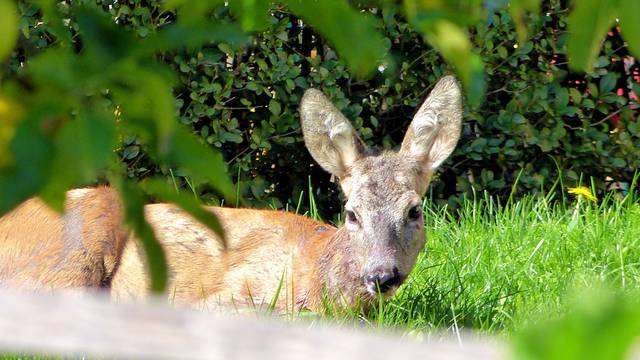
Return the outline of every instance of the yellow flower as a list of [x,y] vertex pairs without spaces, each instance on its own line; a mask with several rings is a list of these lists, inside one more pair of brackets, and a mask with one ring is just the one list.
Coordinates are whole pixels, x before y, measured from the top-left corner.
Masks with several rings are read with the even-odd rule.
[[569,188],[568,191],[570,194],[574,194],[576,197],[580,198],[584,198],[591,201],[596,202],[597,200],[596,196],[594,196],[591,192],[589,188],[582,186],[581,186],[573,188]]

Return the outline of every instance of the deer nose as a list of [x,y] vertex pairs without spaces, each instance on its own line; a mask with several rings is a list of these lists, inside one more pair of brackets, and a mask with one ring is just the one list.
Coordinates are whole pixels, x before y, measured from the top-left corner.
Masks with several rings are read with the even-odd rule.
[[386,269],[378,268],[369,274],[365,276],[365,282],[368,289],[373,292],[377,292],[386,293],[390,289],[394,287],[399,286],[402,282],[402,278],[400,275],[397,267],[393,267],[393,269]]

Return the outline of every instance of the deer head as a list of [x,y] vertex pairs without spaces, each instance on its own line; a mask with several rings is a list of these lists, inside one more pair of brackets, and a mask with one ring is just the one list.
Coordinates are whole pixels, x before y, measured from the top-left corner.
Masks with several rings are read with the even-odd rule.
[[306,145],[312,156],[321,166],[338,180],[346,199],[344,216],[345,222],[336,234],[342,254],[336,257],[327,276],[329,280],[327,286],[336,287],[347,293],[363,298],[371,298],[379,292],[389,295],[404,281],[413,268],[417,257],[426,242],[422,209],[422,200],[434,172],[453,151],[460,136],[462,113],[462,97],[459,84],[453,76],[446,76],[437,83],[417,112],[409,127],[399,150],[395,151],[379,151],[367,148],[343,114],[319,90],[309,89],[303,96],[300,109],[303,133]]

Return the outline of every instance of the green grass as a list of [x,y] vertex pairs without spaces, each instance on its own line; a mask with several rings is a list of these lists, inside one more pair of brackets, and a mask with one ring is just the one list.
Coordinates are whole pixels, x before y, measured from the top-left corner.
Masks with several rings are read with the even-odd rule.
[[581,200],[563,206],[546,198],[527,197],[506,206],[501,206],[487,196],[479,200],[466,202],[455,214],[426,205],[426,228],[428,243],[408,281],[393,299],[375,312],[369,321],[373,324],[414,329],[420,331],[442,330],[455,332],[460,328],[474,329],[482,332],[509,334],[539,320],[561,316],[571,308],[570,295],[578,289],[602,285],[627,292],[640,288],[640,207],[635,199],[628,197],[623,201],[607,198],[598,205]]
[[612,193],[596,202],[587,201],[586,197],[571,198],[564,192],[561,198],[528,196],[516,201],[510,200],[503,206],[488,196],[466,201],[455,212],[425,202],[425,226],[428,242],[408,280],[391,300],[376,307],[366,315],[327,306],[324,317],[342,323],[365,323],[369,327],[392,328],[419,338],[439,337],[443,332],[454,337],[467,330],[501,337],[512,345],[513,355],[519,359],[623,359],[635,339],[640,335],[640,203],[633,193],[625,197]]
[[[546,196],[530,196],[514,201],[510,198],[505,206],[486,194],[463,202],[459,209],[452,211],[427,201],[424,205],[427,246],[420,255],[413,273],[393,298],[377,307],[364,316],[356,311],[337,309],[328,304],[322,317],[343,323],[356,320],[374,327],[390,327],[420,335],[444,331],[457,335],[461,329],[509,337],[529,330],[552,319],[562,320],[583,302],[594,300],[580,298],[593,295],[593,289],[598,289],[600,298],[614,297],[633,298],[640,290],[640,202],[636,194],[611,193],[596,202],[562,192],[557,199],[551,192]],[[318,214],[313,196],[308,197],[310,212],[305,215],[317,218]],[[637,177],[630,188],[635,188]]]

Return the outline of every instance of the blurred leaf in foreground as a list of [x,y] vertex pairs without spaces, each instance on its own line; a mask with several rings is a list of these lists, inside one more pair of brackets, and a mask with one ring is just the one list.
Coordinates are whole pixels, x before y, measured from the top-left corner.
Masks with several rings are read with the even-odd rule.
[[170,145],[165,159],[170,163],[174,164],[182,169],[191,176],[198,178],[204,178],[231,203],[235,203],[235,195],[233,185],[227,174],[227,167],[221,154],[213,152],[184,129],[178,126],[175,130],[172,144]]
[[569,37],[567,50],[569,59],[569,64],[572,69],[580,71],[589,72],[592,70],[593,62],[601,48],[601,43],[607,31],[614,23],[616,15],[616,6],[619,1],[607,0],[580,0],[573,2],[574,8],[569,15],[568,22]]
[[0,0],[0,62],[4,61],[7,56],[10,55],[16,43],[18,32],[18,18],[15,4],[13,0]]
[[167,281],[167,267],[166,256],[163,249],[155,237],[152,229],[145,219],[144,214],[144,208],[145,202],[143,197],[136,185],[128,181],[120,179],[112,179],[111,184],[115,186],[119,193],[124,208],[126,221],[128,225],[135,233],[137,238],[140,240],[146,255],[146,263],[148,266],[151,283],[151,291],[158,293],[162,292],[166,289]]
[[171,188],[165,181],[158,179],[146,179],[141,185],[144,191],[163,200],[177,205],[191,215],[200,222],[208,227],[218,235],[224,247],[226,244],[224,240],[224,231],[220,223],[214,214],[204,209],[201,204],[196,198],[185,193]]
[[634,0],[625,0],[619,2],[619,11],[618,11],[620,22],[621,31],[625,41],[627,42],[631,51],[635,56],[636,58],[640,58],[640,1]]
[[65,196],[65,191],[70,188],[83,185],[94,181],[113,159],[113,149],[116,145],[117,135],[114,117],[102,112],[84,110],[77,117],[67,120],[57,133],[54,140],[55,147],[51,175],[39,196],[53,208],[62,212]]
[[164,9],[169,10],[175,9],[178,10],[178,16],[181,22],[188,23],[198,23],[203,21],[212,10],[219,6],[224,5],[224,0],[167,0],[164,4]]
[[300,17],[313,28],[325,37],[350,67],[357,76],[364,77],[369,75],[378,68],[380,64],[389,62],[387,50],[383,36],[376,29],[374,20],[365,12],[360,12],[351,6],[347,0],[312,1],[306,0],[281,0],[282,3],[287,5],[294,14]]
[[239,26],[235,24],[223,24],[207,23],[187,24],[179,22],[173,24],[167,25],[156,33],[146,38],[135,50],[135,55],[146,55],[153,54],[158,51],[164,51],[178,49],[185,47],[196,47],[208,42],[223,42],[238,47],[247,43],[249,39],[247,35],[243,33]]
[[59,114],[60,109],[52,104],[41,104],[37,107],[32,107],[18,125],[9,145],[12,157],[11,163],[0,168],[0,214],[7,212],[36,192],[46,183],[50,172],[53,144],[49,133],[61,124],[61,119],[54,114]]
[[102,67],[106,69],[111,63],[126,59],[138,42],[131,32],[126,31],[123,27],[118,26],[106,13],[95,6],[84,5],[86,6],[77,6],[74,10],[82,38],[84,47],[84,56],[91,58],[87,63],[95,67]]
[[18,104],[9,98],[4,96],[0,92],[0,169],[4,167],[8,166],[12,163],[13,159],[12,155],[9,150],[9,144],[15,133],[19,120],[22,116],[23,110]]
[[640,334],[640,304],[637,292],[623,293],[596,286],[578,293],[570,303],[569,312],[559,318],[531,326],[517,336],[515,340],[515,354],[518,359],[536,360],[540,359],[551,360],[556,359],[560,360],[605,359],[613,360],[626,358],[632,345]]
[[244,31],[259,31],[263,30],[268,26],[269,16],[268,12],[272,2],[268,0],[236,0],[229,3],[232,13],[240,19],[240,23]]
[[485,85],[483,65],[480,56],[473,52],[469,35],[466,30],[452,20],[450,12],[445,5],[430,4],[427,6],[418,0],[405,0],[405,11],[410,21],[433,47],[440,52],[446,61],[453,66],[456,73],[464,85],[469,103],[473,106],[478,106],[484,97]]
[[527,25],[525,17],[526,12],[529,11],[537,14],[540,10],[540,0],[511,0],[509,3],[509,10],[515,25],[516,30],[518,35],[518,42],[522,44],[526,41],[527,35]]

